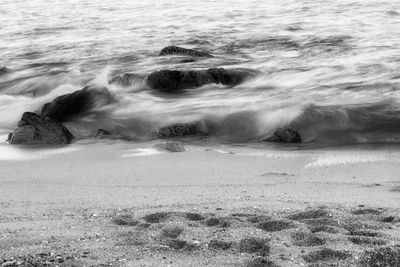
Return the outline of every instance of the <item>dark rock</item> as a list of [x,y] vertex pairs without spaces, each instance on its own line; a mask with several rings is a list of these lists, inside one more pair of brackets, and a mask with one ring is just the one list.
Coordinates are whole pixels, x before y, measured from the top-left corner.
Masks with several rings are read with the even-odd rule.
[[98,139],[102,139],[109,138],[111,137],[111,133],[103,129],[98,129],[98,130],[95,135],[95,138]]
[[172,55],[187,55],[193,57],[214,57],[208,53],[180,47],[176,46],[169,46],[164,48],[163,48],[160,53],[159,56]]
[[185,89],[195,88],[214,83],[217,84],[221,84],[229,86],[234,86],[240,84],[245,80],[255,76],[256,72],[246,69],[229,69],[229,70],[222,68],[214,68],[206,70],[190,70],[186,71],[172,70],[163,70],[154,72],[147,76],[147,84],[153,89],[159,90],[165,92],[174,92]]
[[212,76],[212,80],[214,83],[221,84],[230,86],[234,86],[237,85],[241,83],[246,79],[255,76],[255,72],[243,69],[232,69],[228,70],[223,68],[212,68],[207,70],[207,73]]
[[140,75],[133,73],[125,73],[117,75],[116,75],[112,77],[112,78],[109,82],[109,84],[118,84],[122,86],[127,87],[132,85],[136,82],[142,82],[144,79],[144,77]]
[[66,127],[54,120],[48,117],[42,117],[34,113],[26,112],[22,116],[21,120],[18,123],[18,127],[14,131],[11,136],[9,142],[12,144],[22,144],[26,145],[45,144],[54,145],[69,144],[73,140],[74,136],[70,133]]
[[10,142],[10,141],[12,137],[13,133],[9,133],[7,138],[6,142]]
[[198,134],[201,131],[199,131],[197,126],[193,124],[177,124],[161,128],[158,133],[159,137],[162,138],[178,137],[191,136]]
[[135,138],[130,136],[120,135],[114,135],[109,132],[109,131],[102,129],[98,129],[94,136],[97,139],[103,139],[114,140],[131,141],[135,140]]
[[180,59],[179,63],[191,63],[197,61],[195,59],[191,58],[185,58],[181,60]]
[[7,67],[3,66],[0,66],[0,75],[5,74],[10,72],[10,71]]
[[184,89],[200,87],[207,84],[213,83],[210,76],[208,75],[206,71],[189,71],[167,70],[162,70],[151,73],[147,78],[147,82],[151,88],[165,92],[175,92]]
[[278,129],[272,136],[265,139],[263,141],[270,142],[274,142],[293,143],[301,143],[301,137],[299,133],[295,130],[291,129]]
[[70,120],[79,115],[83,115],[95,107],[111,103],[115,100],[111,95],[106,88],[97,89],[87,86],[81,90],[76,91],[70,94],[63,95],[56,98],[51,102],[44,105],[40,115],[49,117],[57,121],[61,122]]

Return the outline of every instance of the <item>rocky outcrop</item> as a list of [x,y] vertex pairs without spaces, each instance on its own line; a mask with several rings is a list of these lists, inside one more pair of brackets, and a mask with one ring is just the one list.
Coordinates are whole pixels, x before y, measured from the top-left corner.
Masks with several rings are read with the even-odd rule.
[[191,136],[199,134],[200,132],[197,126],[193,124],[175,124],[170,126],[161,128],[158,133],[158,136],[161,138],[182,137],[187,136]]
[[193,49],[188,49],[176,46],[169,46],[164,48],[163,48],[160,53],[159,56],[172,55],[184,55],[194,57],[209,57],[207,58],[214,57],[208,53],[200,51],[192,50]]
[[235,86],[250,78],[254,77],[257,73],[255,71],[247,69],[234,69],[214,68],[204,70],[190,70],[186,71],[172,70],[162,70],[151,73],[147,78],[147,83],[151,88],[165,92],[175,92],[183,89],[187,89],[199,87],[212,83],[230,86]]
[[56,145],[69,144],[75,137],[70,133],[68,129],[58,122],[48,117],[42,117],[34,113],[29,112],[25,112],[18,123],[18,125],[14,132],[9,135],[9,143],[13,144],[32,145],[39,145],[43,144],[52,145]]
[[45,117],[46,116],[51,118],[59,122],[68,121],[79,115],[83,115],[95,107],[108,104],[114,101],[114,99],[111,95],[106,88],[102,88],[98,89],[87,86],[80,90],[74,92],[70,94],[63,95],[56,98],[51,102],[44,105],[41,112],[41,116]]
[[263,140],[264,141],[269,142],[273,142],[292,143],[301,143],[301,137],[298,131],[292,129],[286,128],[288,129],[279,129],[271,136]]

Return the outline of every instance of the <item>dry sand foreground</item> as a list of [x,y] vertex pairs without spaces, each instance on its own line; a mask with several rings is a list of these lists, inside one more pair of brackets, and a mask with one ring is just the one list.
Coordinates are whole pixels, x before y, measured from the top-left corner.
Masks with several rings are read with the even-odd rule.
[[217,148],[187,145],[187,152],[177,153],[159,152],[153,149],[153,144],[105,143],[98,144],[75,144],[69,147],[53,149],[21,149],[0,144],[0,265],[7,266],[278,266],[400,266],[400,220],[400,153],[393,149],[361,149],[292,151],[221,146]]

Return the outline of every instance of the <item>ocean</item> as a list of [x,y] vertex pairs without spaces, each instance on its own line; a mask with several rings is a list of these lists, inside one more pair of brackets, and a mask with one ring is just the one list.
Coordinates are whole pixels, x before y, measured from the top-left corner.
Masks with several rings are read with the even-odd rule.
[[[34,0],[1,0],[0,12],[0,133],[6,134],[14,129],[23,112],[27,111],[39,113],[43,105],[58,96],[79,90],[89,84],[107,91],[116,101],[100,101],[90,112],[64,124],[77,138],[90,137],[99,128],[140,141],[154,139],[159,128],[178,123],[196,123],[210,140],[223,143],[256,143],[275,132],[279,128],[290,128],[298,130],[305,144],[392,144],[400,142],[400,1],[352,0],[327,1],[315,0],[250,1],[229,0],[211,1],[160,0],[156,1],[120,0],[113,1],[91,0]],[[109,82],[117,75],[131,73],[143,78],[157,70],[201,70],[211,68],[237,69],[242,68],[254,70],[258,75],[235,86],[212,84],[173,93],[160,92],[151,88],[141,79],[133,80],[127,85]],[[187,60],[181,56],[159,56],[160,51],[169,44],[211,53],[215,57]]]

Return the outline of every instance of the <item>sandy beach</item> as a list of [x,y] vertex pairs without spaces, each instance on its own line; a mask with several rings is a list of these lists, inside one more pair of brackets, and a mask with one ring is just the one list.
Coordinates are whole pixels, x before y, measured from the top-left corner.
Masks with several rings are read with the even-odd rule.
[[158,142],[142,143],[138,144],[118,141],[93,142],[89,140],[79,142],[70,146],[54,148],[25,148],[2,144],[0,150],[0,223],[0,258],[6,263],[35,263],[64,266],[304,266],[310,265],[317,266],[368,266],[365,252],[380,248],[391,249],[394,259],[398,258],[395,245],[400,243],[399,203],[400,199],[399,152],[394,148],[354,147],[330,149],[300,149],[290,146],[252,148],[228,145],[196,145],[184,143],[186,151],[176,154],[159,148]]

